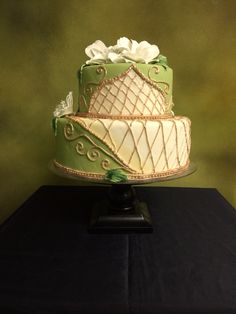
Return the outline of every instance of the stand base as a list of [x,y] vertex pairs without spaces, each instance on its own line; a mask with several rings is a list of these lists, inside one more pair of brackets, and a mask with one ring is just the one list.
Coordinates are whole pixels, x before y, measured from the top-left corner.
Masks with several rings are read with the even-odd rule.
[[93,209],[90,221],[89,230],[90,233],[127,233],[131,232],[138,233],[150,233],[154,231],[151,224],[151,218],[146,203],[138,201],[134,190],[131,186],[122,186],[118,185],[111,188],[108,198],[101,202],[96,204]]
[[129,233],[130,232],[149,233],[153,232],[153,228],[152,228],[150,215],[146,203],[139,203],[135,204],[134,208],[131,212],[121,214],[114,212],[110,212],[108,203],[104,201],[102,203],[95,205],[92,214],[89,227],[89,232],[92,233],[116,233],[116,232],[120,233],[125,232]]

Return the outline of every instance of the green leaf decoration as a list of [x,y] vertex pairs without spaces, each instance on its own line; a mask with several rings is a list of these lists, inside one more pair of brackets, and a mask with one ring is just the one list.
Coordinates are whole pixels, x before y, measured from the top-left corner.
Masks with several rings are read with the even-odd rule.
[[164,63],[162,64],[168,65],[167,61],[167,57],[163,55],[160,54],[158,57],[159,63]]
[[53,129],[55,136],[57,135],[57,117],[54,117],[51,122],[51,125]]
[[117,183],[127,181],[127,176],[122,170],[122,169],[117,168],[119,169],[112,169],[107,171],[105,177],[105,179],[113,183]]
[[158,57],[151,62],[149,63],[154,64],[158,64],[164,67],[165,69],[166,70],[168,66],[167,57],[164,57],[166,56],[160,54]]

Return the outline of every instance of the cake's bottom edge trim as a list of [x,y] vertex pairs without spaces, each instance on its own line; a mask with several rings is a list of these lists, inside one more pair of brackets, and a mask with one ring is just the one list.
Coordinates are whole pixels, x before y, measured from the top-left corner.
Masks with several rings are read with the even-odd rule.
[[[159,173],[143,174],[127,174],[128,181],[143,181],[148,180],[146,181],[152,180],[166,178],[173,176],[177,176],[180,175],[188,169],[190,164],[190,160],[188,160],[186,164],[186,165],[178,167],[178,168],[167,170]],[[107,181],[105,178],[105,174],[96,173],[92,172],[86,172],[70,168],[61,164],[57,161],[54,158],[53,163],[55,167],[55,168],[66,175],[69,175],[73,177],[78,178],[99,181]]]

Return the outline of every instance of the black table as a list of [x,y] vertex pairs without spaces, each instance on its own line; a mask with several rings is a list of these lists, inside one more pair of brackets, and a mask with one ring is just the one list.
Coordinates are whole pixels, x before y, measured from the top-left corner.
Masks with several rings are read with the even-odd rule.
[[34,193],[1,228],[0,237],[0,313],[48,314],[55,313],[101,314],[204,313],[236,313],[236,212],[228,202],[214,189],[138,187],[136,189],[139,199],[147,201],[152,217],[154,230],[153,234],[88,234],[87,227],[92,203],[96,200],[101,200],[107,192],[107,187],[43,186]]

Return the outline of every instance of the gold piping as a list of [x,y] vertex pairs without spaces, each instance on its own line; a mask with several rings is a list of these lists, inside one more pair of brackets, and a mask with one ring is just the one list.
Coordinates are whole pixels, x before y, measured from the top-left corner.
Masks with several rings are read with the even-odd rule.
[[[180,167],[165,171],[157,173],[145,174],[127,174],[128,180],[143,180],[168,177],[173,175],[177,175],[182,173],[186,170],[188,169],[190,163],[189,158],[186,164],[186,165]],[[105,174],[103,174],[92,172],[86,172],[74,169],[61,165],[58,161],[54,160],[54,164],[56,168],[58,168],[65,173],[88,179],[91,178],[91,179],[104,180],[105,178]]]

